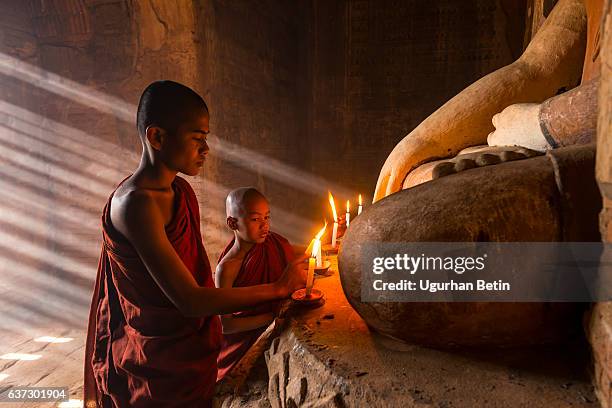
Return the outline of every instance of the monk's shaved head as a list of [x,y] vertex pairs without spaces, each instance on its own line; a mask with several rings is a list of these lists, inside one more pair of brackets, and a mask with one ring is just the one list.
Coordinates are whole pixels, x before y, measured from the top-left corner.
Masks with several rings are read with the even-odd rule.
[[237,218],[246,215],[249,204],[258,200],[263,200],[267,202],[266,197],[253,187],[243,187],[234,190],[229,193],[226,199],[226,212],[227,216]]
[[180,124],[192,119],[198,115],[208,114],[208,109],[206,104],[202,98],[194,91],[190,88],[177,82],[167,80],[152,82],[144,91],[140,99],[137,114],[137,126],[140,137],[144,139],[146,133],[146,129],[150,126],[156,126],[161,128],[172,134],[175,132]]

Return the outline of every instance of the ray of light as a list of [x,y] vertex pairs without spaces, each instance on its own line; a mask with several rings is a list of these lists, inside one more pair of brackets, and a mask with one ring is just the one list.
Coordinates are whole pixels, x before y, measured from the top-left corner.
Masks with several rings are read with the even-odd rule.
[[[59,322],[47,318],[43,318],[39,316],[37,320],[33,320],[29,318],[25,318],[21,316],[12,316],[6,313],[0,320],[0,329],[4,333],[13,333],[22,336],[34,337],[40,333],[42,327],[56,327],[61,326]],[[85,329],[84,325],[86,325],[87,314],[85,313],[81,318],[79,324],[74,324],[67,326],[65,324],[61,324],[64,328],[72,328],[81,330]]]
[[[23,322],[30,320],[42,320],[58,322],[62,325],[66,325],[77,326],[83,323],[87,305],[76,305],[62,297],[51,297],[42,290],[31,290],[31,294],[22,290],[24,288],[14,288],[11,293],[4,292],[2,301],[3,305],[3,313],[2,318],[12,315]],[[46,299],[42,303],[41,299]]]
[[[4,114],[2,121],[8,126],[46,141],[53,140],[56,146],[68,149],[74,153],[88,158],[101,164],[101,170],[109,167],[114,168],[135,167],[139,160],[139,155],[122,147],[76,128],[72,127],[25,109],[6,101],[0,100],[0,112]],[[49,131],[59,137],[49,137]]]
[[[65,148],[22,131],[0,123],[0,129],[6,129],[1,134],[3,146],[30,156],[32,160],[42,160],[60,166],[67,170],[84,174],[99,183],[105,185],[107,189],[113,188],[114,184],[108,180],[99,176],[97,173],[102,170],[108,171],[108,166],[91,159]],[[18,140],[22,145],[15,144]]]
[[[78,176],[45,162],[41,160],[36,162],[32,160],[28,160],[18,153],[7,149],[0,146],[0,162],[2,162],[4,167],[9,167],[14,171],[10,174],[21,173],[23,179],[27,177],[29,182],[44,180],[48,180],[56,189],[69,189],[76,199],[80,201],[84,198],[102,200],[105,196],[106,188],[100,188],[96,189],[95,182],[89,181],[84,177]],[[49,170],[48,172],[43,170]]]
[[113,115],[120,119],[131,123],[135,123],[135,108],[121,99],[99,91],[94,88],[85,86],[81,84],[20,60],[4,53],[0,53],[0,73],[13,77],[37,87],[75,101],[100,111],[108,113]]
[[0,359],[7,360],[31,361],[40,359],[43,356],[39,354],[17,353],[5,353],[7,354],[0,355]]
[[[54,294],[59,299],[65,302],[70,302],[67,308],[73,308],[74,304],[83,305],[88,304],[91,299],[91,295],[89,286],[93,287],[93,283],[87,287],[78,285],[71,280],[56,276],[45,272],[23,263],[0,256],[0,260],[3,266],[3,274],[2,287],[8,290],[12,290],[15,285],[23,285],[27,287],[31,296],[39,297],[50,294]],[[0,250],[4,248],[0,244]]]
[[289,186],[297,188],[303,191],[318,194],[325,194],[329,189],[341,196],[353,196],[354,194],[351,190],[323,178],[304,171],[274,158],[253,151],[217,137],[211,136],[209,139],[209,144],[211,149],[210,154],[220,159],[229,161],[236,165],[249,170],[255,170],[270,178]]
[[66,337],[43,336],[34,339],[35,342],[50,343],[66,343],[74,340],[74,338]]
[[[54,164],[50,161],[43,157],[35,158],[29,154],[25,154],[10,148],[4,143],[0,145],[0,156],[5,163],[9,162],[15,166],[19,166],[30,171],[41,178],[45,177],[54,179],[55,182],[77,189],[81,190],[93,196],[100,197],[104,197],[104,192],[108,191],[113,185],[109,183],[99,183],[90,177],[81,175],[73,171],[70,171],[60,166]],[[0,132],[0,141],[5,141],[5,136]]]
[[40,235],[47,239],[53,240],[66,247],[74,248],[87,255],[94,256],[98,255],[98,247],[100,240],[99,236],[80,234],[73,234],[76,227],[82,227],[77,223],[73,221],[66,224],[62,224],[62,229],[63,233],[57,233],[46,227],[40,218],[47,216],[54,216],[57,210],[54,211],[50,209],[47,213],[35,214],[29,209],[22,206],[16,205],[15,200],[3,196],[0,200],[0,222],[9,223],[21,228]]
[[[53,208],[53,216],[67,222],[73,222],[77,221],[82,224],[84,230],[90,229],[97,230],[99,227],[100,217],[102,214],[102,209],[96,214],[87,211],[83,211],[81,208],[68,206],[54,199],[36,192],[24,187],[7,181],[0,176],[0,190],[9,196],[10,199],[21,204],[26,208],[34,209],[43,213],[48,212]],[[0,175],[6,176],[7,175],[0,170]]]
[[8,247],[13,251],[25,255],[31,255],[40,259],[60,269],[68,272],[77,276],[86,277],[90,277],[91,264],[63,256],[48,248],[43,247],[25,239],[17,237],[13,234],[0,230],[0,241],[4,245]]
[[[113,96],[47,71],[6,54],[0,53],[0,73],[17,78],[28,83],[97,110],[111,114],[117,118],[131,124],[135,123],[136,106],[128,103],[120,98]],[[264,155],[222,139],[210,137],[211,153],[224,160],[228,160],[241,167],[249,169],[255,168],[267,176],[285,184],[309,192],[324,193],[330,189],[340,196],[354,196],[353,192],[340,185],[328,181],[321,177],[309,173],[287,164],[277,159]],[[66,127],[70,130],[69,134],[74,134],[74,129],[0,100],[0,110],[6,110],[5,104],[11,105],[9,111],[18,112],[20,118],[29,118],[32,123],[43,123],[45,128],[49,128],[48,124],[60,133],[66,133]],[[115,151],[118,147],[98,139],[98,143],[110,144],[109,150],[99,149],[104,152]],[[83,142],[79,138],[74,141]]]
[[58,408],[79,408],[83,407],[83,400],[77,399],[70,399],[67,401],[61,402],[58,406]]

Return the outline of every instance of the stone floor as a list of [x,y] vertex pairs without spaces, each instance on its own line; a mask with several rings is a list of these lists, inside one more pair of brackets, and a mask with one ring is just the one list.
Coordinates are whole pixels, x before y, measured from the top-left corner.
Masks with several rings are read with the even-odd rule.
[[54,328],[44,328],[34,329],[30,328],[27,332],[23,331],[5,331],[0,334],[0,394],[12,387],[13,389],[26,386],[31,387],[67,387],[70,401],[62,402],[30,402],[14,403],[0,401],[0,407],[30,408],[39,407],[60,407],[65,408],[82,406],[82,387],[85,334],[84,330],[65,330]]

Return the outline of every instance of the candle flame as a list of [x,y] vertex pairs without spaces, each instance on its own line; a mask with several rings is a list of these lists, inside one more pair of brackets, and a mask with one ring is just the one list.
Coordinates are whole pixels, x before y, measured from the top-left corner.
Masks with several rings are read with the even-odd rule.
[[338,220],[335,206],[334,199],[331,193],[332,192],[328,192],[329,197],[328,195],[330,205],[332,210],[334,222],[337,222]]
[[360,193],[359,195],[359,204],[361,207],[362,203],[362,197]]
[[350,213],[350,202],[351,201],[347,200],[346,207],[346,212],[349,213]]
[[325,223],[323,228],[319,231],[315,237],[315,240],[320,240],[326,229],[327,225],[327,221],[325,219]]
[[313,249],[311,255],[312,258],[316,257],[319,250],[320,245],[321,243],[319,239],[315,239],[314,246],[313,244]]

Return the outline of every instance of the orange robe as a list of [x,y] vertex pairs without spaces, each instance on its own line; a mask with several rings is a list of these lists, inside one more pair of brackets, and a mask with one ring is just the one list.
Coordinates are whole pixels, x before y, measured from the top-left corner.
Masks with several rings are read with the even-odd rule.
[[[103,243],[90,313],[86,346],[84,394],[85,407],[207,407],[211,405],[217,371],[216,362],[221,342],[221,324],[218,316],[196,318],[183,316],[157,285],[133,247],[126,238],[113,228],[110,218],[110,205],[111,195],[104,209],[102,219]],[[171,185],[175,192],[176,213],[166,229],[166,233],[175,250],[200,286],[214,287],[210,265],[201,239],[199,210],[195,193],[187,181],[177,176]]]
[[[288,240],[278,234],[271,232],[263,243],[254,245],[245,256],[238,273],[233,284],[234,287],[242,287],[275,282],[282,274],[287,264],[293,260],[294,256],[293,249]],[[223,378],[232,367],[240,360],[261,334],[265,331],[266,327],[256,329],[244,332],[223,335],[223,344],[217,361],[218,367],[217,381]],[[237,317],[243,317],[272,312],[276,314],[280,301],[266,303],[247,311],[232,314]],[[233,246],[234,240],[232,239],[220,256],[219,262]]]

